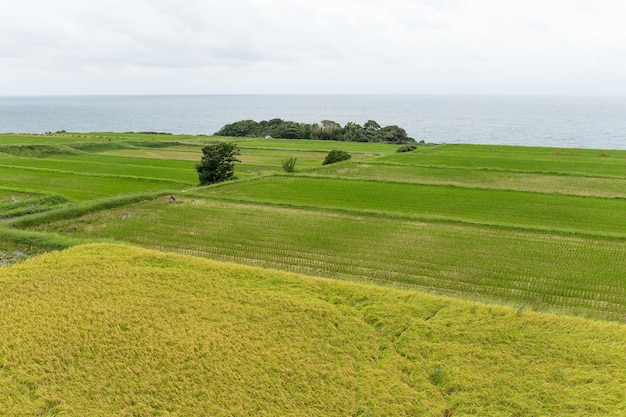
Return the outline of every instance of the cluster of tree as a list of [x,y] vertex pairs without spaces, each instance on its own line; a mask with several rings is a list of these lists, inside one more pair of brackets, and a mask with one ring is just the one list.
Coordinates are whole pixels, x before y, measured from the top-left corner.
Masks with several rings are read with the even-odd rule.
[[404,129],[394,125],[382,127],[376,122],[372,120],[366,121],[363,126],[349,121],[344,127],[335,121],[327,120],[313,124],[301,123],[279,119],[272,119],[268,121],[243,120],[223,126],[215,135],[219,136],[242,137],[267,137],[291,139],[307,139],[363,142],[408,143],[416,142],[413,138],[409,137]]
[[172,133],[166,132],[148,131],[141,131],[137,132],[128,132],[126,133],[135,134],[140,134],[157,135],[173,135]]

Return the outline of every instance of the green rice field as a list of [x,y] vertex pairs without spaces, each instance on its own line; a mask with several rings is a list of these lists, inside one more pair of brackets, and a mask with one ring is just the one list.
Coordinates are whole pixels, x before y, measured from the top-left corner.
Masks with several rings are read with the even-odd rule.
[[391,283],[470,298],[497,301],[539,310],[565,311],[608,319],[623,319],[626,315],[626,278],[622,273],[626,268],[626,241],[606,238],[592,238],[444,223],[428,223],[409,220],[228,202],[182,196],[177,204],[168,204],[165,197],[70,219],[47,223],[36,228],[76,238],[110,239],[161,250],[172,251],[216,259],[335,278],[376,282],[380,284]]
[[[9,137],[8,146],[23,146],[0,159],[1,186],[42,202],[39,208],[19,211],[19,201],[4,202],[0,207],[8,217],[43,211],[6,222],[1,227],[84,241],[117,241],[168,251],[333,278],[417,288],[421,290],[536,309],[621,321],[626,320],[624,275],[626,254],[626,159],[621,151],[466,145],[421,146],[414,152],[396,153],[394,145],[238,138],[242,156],[234,174],[242,180],[198,188],[194,167],[203,145],[217,138],[163,135],[69,133],[60,135],[29,136]],[[321,162],[330,149],[346,149],[354,156],[350,161],[322,167]],[[298,159],[295,175],[282,173],[280,161],[292,156]],[[107,198],[144,193],[144,198],[106,202]],[[177,196],[176,204],[166,203],[169,193]]]
[[353,181],[338,179],[299,177],[279,177],[273,176],[256,181],[225,185],[204,190],[209,196],[223,199],[287,205],[297,207],[318,207],[333,210],[350,210],[401,216],[422,220],[440,220],[487,224],[514,226],[533,229],[585,232],[592,234],[621,235],[626,231],[626,199],[594,198],[566,195],[500,190],[373,181]]

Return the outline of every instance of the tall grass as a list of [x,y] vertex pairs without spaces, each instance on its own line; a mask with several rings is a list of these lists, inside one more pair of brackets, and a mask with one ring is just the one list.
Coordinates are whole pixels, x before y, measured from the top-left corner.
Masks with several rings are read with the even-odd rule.
[[203,189],[204,195],[222,199],[290,205],[296,207],[316,207],[334,210],[346,210],[385,213],[405,216],[427,221],[440,220],[532,228],[545,230],[623,236],[626,229],[626,200],[620,199],[593,198],[539,193],[402,183],[388,183],[377,181],[365,181],[319,178],[277,176],[260,179],[254,182],[234,183],[223,186]]
[[200,415],[381,416],[503,415],[622,416],[626,411],[623,399],[626,333],[624,326],[525,312],[403,291],[318,279],[113,245],[89,245],[32,259],[8,268],[0,268],[0,298],[3,302],[0,331],[0,414],[7,417],[28,415],[109,416]]
[[67,219],[67,214],[59,213],[55,222],[42,216],[37,230],[90,239],[112,239],[156,249],[334,278],[400,285],[464,297],[527,306],[540,310],[550,310],[621,321],[626,320],[626,285],[622,271],[626,269],[626,240],[559,235],[507,229],[440,223],[426,223],[375,216],[339,214],[335,212],[294,209],[248,204],[240,204],[179,196],[177,204],[169,204],[165,197]]
[[2,242],[0,249],[8,249],[17,248],[21,250],[26,250],[30,254],[40,253],[51,250],[56,250],[65,249],[85,242],[79,239],[48,233],[43,233],[21,230],[9,229],[4,227],[0,227],[0,238]]

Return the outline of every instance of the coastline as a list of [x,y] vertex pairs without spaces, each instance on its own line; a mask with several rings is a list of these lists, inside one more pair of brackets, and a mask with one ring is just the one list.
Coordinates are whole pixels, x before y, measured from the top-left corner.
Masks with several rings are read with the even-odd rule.
[[402,126],[410,137],[432,143],[460,143],[498,145],[523,145],[567,148],[626,149],[626,96],[520,96],[418,95],[197,95],[181,96],[157,95],[152,96],[50,96],[0,97],[0,133],[27,132],[40,133],[62,130],[80,132],[112,131],[117,132],[142,131],[171,132],[175,134],[210,135],[229,123],[243,119],[266,120],[277,118],[304,123],[318,123],[323,120],[334,120],[342,124],[349,122],[361,124],[368,120],[375,120],[382,125]]

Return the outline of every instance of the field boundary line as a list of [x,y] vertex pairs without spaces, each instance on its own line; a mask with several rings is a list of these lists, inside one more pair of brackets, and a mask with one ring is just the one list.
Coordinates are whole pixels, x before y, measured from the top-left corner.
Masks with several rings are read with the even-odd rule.
[[30,244],[57,250],[64,249],[74,246],[89,243],[86,240],[71,238],[53,233],[47,232],[32,231],[11,229],[11,228],[0,226],[0,238],[14,242]]

